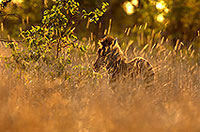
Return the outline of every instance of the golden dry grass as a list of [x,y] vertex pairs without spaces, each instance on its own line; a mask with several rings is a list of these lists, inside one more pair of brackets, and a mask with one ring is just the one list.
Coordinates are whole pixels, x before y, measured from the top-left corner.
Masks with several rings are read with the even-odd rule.
[[[200,131],[200,83],[200,69],[198,64],[193,61],[194,57],[189,49],[185,51],[180,49],[168,50],[162,44],[158,44],[154,49],[146,47],[143,51],[133,47],[126,51],[130,59],[138,55],[149,59],[155,68],[156,76],[154,91],[151,95],[145,94],[141,87],[133,88],[135,93],[129,96],[130,91],[125,86],[119,88],[117,92],[113,94],[108,85],[107,75],[103,73],[102,78],[96,79],[87,76],[87,72],[80,70],[73,71],[74,75],[70,81],[65,81],[59,78],[52,81],[48,81],[44,78],[35,76],[35,78],[25,79],[18,79],[16,75],[7,70],[1,64],[0,75],[0,131],[3,132],[86,132],[131,132],[135,131],[142,132],[170,132],[195,132]],[[85,66],[90,66],[93,60],[95,55],[88,52],[86,57],[80,58],[74,54],[75,63],[80,63]]]

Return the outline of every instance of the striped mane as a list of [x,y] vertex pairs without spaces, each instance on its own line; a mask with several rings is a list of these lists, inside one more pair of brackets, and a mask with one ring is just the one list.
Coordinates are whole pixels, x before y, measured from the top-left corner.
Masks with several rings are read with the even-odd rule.
[[118,81],[122,80],[120,78],[126,79],[125,78],[125,76],[132,77],[130,78],[135,78],[139,75],[141,75],[147,87],[152,81],[153,83],[154,77],[154,72],[151,64],[145,59],[141,57],[137,57],[132,60],[128,62],[127,63],[127,58],[125,57],[123,52],[120,47],[117,41],[118,40],[111,36],[107,36],[100,40],[100,46],[97,53],[98,53],[98,56],[95,63],[94,64],[94,70],[97,72],[104,67],[106,67],[107,70],[109,75],[110,75],[110,83],[116,82],[118,79]]
[[104,50],[110,49],[110,51],[116,54],[118,53],[120,55],[121,59],[127,60],[126,59],[126,57],[125,57],[123,52],[120,47],[118,43],[117,38],[115,38],[111,36],[108,36],[104,37],[104,38],[100,40],[100,48],[106,49]]

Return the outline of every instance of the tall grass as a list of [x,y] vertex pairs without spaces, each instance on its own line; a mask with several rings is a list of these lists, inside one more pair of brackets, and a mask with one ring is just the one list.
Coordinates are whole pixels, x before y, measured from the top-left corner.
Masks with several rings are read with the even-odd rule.
[[[100,74],[94,73],[91,68],[96,55],[95,52],[95,42],[89,37],[84,41],[79,42],[88,45],[88,49],[84,55],[74,50],[72,59],[73,64],[65,69],[71,73],[71,79],[66,81],[62,78],[56,78],[53,80],[48,80],[40,74],[36,75],[21,75],[20,77],[4,67],[4,63],[1,59],[0,78],[0,131],[5,132],[33,132],[37,131],[46,132],[112,132],[153,131],[174,131],[200,131],[200,79],[200,69],[196,60],[199,56],[195,55],[191,47],[186,49],[182,48],[182,43],[178,41],[174,49],[169,49],[170,41],[163,39],[160,35],[153,33],[149,36],[145,37],[141,34],[135,36],[123,37],[119,38],[125,42],[120,44],[129,60],[137,56],[141,56],[149,60],[152,64],[156,73],[156,77],[154,89],[152,94],[146,94],[140,86],[129,89],[125,86],[121,86],[114,94],[108,84],[108,78],[106,72],[102,71]],[[78,67],[71,68],[76,64],[82,64]],[[1,46],[1,51],[7,52]],[[157,39],[153,39],[157,35]],[[135,93],[130,95],[130,93]]]

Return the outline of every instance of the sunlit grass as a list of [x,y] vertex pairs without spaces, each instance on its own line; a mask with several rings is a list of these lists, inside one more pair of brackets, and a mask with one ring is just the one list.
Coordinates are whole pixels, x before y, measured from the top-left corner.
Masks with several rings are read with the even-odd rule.
[[[108,77],[106,72],[95,74],[100,74],[98,78],[89,74],[83,69],[78,69],[74,71],[69,67],[65,69],[73,73],[71,80],[65,80],[61,78],[56,78],[51,81],[47,80],[39,74],[34,74],[34,78],[29,78],[21,73],[17,75],[4,67],[3,62],[0,65],[0,131],[5,132],[33,132],[37,131],[46,132],[62,132],[64,131],[71,132],[130,132],[135,131],[144,132],[183,131],[187,130],[194,131],[199,131],[200,115],[200,108],[199,104],[200,96],[200,70],[199,66],[195,61],[194,50],[190,47],[184,50],[182,42],[177,41],[175,48],[169,48],[171,43],[168,39],[164,39],[160,33],[156,33],[152,30],[145,38],[142,29],[147,29],[147,24],[134,27],[135,31],[139,30],[138,35],[132,34],[127,41],[124,41],[124,45],[129,45],[127,49],[127,56],[129,60],[136,56],[140,56],[149,60],[153,66],[156,74],[155,82],[155,86],[153,90],[153,94],[149,95],[142,90],[142,86],[140,86],[129,89],[125,86],[120,87],[116,93],[112,92],[108,84]],[[82,56],[76,51],[73,52],[72,58],[73,62],[90,68],[97,55],[94,47],[96,43],[91,36],[83,39],[80,43],[84,43],[89,46],[86,54]],[[7,50],[0,45],[0,49],[5,52]],[[119,40],[125,39],[128,39],[122,36]],[[44,67],[46,72],[50,69]],[[144,44],[144,48],[140,47]],[[18,79],[20,75],[22,79]],[[28,78],[32,81],[27,81]]]
[[2,32],[4,31],[4,27],[3,23],[1,23],[0,28]]

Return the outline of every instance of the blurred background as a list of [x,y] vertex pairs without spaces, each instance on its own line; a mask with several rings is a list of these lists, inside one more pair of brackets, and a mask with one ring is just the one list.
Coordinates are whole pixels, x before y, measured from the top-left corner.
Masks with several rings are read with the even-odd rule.
[[[50,9],[55,2],[54,0],[0,0],[0,132],[34,132],[38,131],[47,132],[61,132],[65,131],[70,132],[130,132],[134,131],[147,132],[166,132],[170,131],[183,132],[187,131],[196,132],[200,132],[200,40],[200,0],[106,0],[109,4],[108,10],[103,15],[96,23],[89,23],[87,19],[81,21],[75,31],[67,34],[75,34],[78,38],[77,43],[70,41],[66,44],[66,36],[61,37],[53,32],[49,35],[43,32],[35,30],[30,26],[42,25],[42,19],[43,13],[46,9]],[[143,57],[151,62],[155,71],[155,88],[151,94],[146,94],[142,86],[134,87],[130,89],[125,86],[118,89],[116,93],[113,93],[108,84],[108,75],[104,70],[99,73],[93,72],[92,67],[96,57],[97,41],[106,34],[108,34],[118,37],[119,43],[128,60],[130,60],[137,56]],[[89,12],[101,7],[103,0],[77,0],[80,4],[80,8]],[[29,30],[25,37],[18,36],[22,30]],[[59,48],[60,37],[63,40],[64,46]],[[13,40],[18,40],[12,44]],[[52,40],[54,34],[56,37]],[[50,13],[54,14],[54,10]]]
[[[88,36],[92,32],[94,33],[94,37],[101,38],[105,31],[111,24],[111,34],[118,36],[123,36],[125,31],[126,33],[129,27],[129,34],[133,33],[134,27],[140,25],[146,25],[147,31],[151,32],[153,28],[154,32],[160,32],[165,38],[169,38],[175,46],[175,43],[178,39],[188,46],[197,39],[199,33],[200,27],[200,1],[198,0],[138,0],[106,0],[110,4],[108,10],[100,19],[97,24],[93,23],[87,26],[87,21],[81,23],[76,31],[79,37]],[[55,0],[13,0],[7,4],[5,8],[1,8],[0,13],[0,18],[1,28],[0,37],[5,38],[9,35],[14,38],[18,37],[19,31],[20,33],[20,28],[25,29],[29,29],[31,25],[40,25],[41,23],[42,15],[44,10],[51,7],[54,4]],[[80,7],[85,9],[89,11],[101,6],[102,0],[76,0],[80,3]],[[195,44],[196,47],[199,47],[199,44]],[[1,3],[5,0],[0,0]]]

